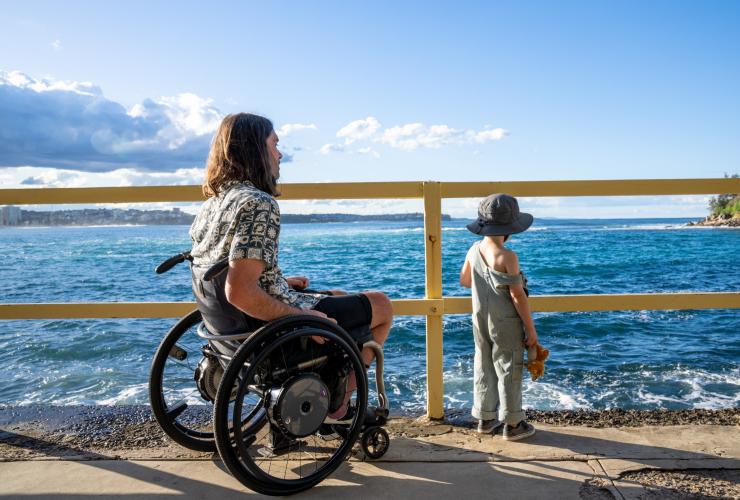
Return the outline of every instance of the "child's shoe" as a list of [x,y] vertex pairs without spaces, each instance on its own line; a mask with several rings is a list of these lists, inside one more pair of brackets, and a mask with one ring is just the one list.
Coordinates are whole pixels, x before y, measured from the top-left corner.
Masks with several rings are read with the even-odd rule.
[[504,423],[496,419],[489,420],[478,420],[477,432],[481,434],[496,434],[503,424]]
[[509,441],[513,441],[523,439],[531,436],[535,434],[535,430],[534,426],[522,420],[516,426],[512,426],[508,424],[504,425],[503,434],[503,439]]

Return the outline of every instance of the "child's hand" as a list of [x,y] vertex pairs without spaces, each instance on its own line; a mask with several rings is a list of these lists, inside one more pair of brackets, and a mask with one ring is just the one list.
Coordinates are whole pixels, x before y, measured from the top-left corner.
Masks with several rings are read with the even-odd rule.
[[538,343],[538,337],[536,331],[533,331],[529,332],[524,342],[525,346],[528,347],[532,347],[537,345]]

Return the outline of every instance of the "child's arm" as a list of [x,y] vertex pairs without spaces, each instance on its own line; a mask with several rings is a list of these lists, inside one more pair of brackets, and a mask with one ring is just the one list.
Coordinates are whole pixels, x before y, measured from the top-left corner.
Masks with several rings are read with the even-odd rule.
[[[537,333],[531,313],[527,295],[522,284],[516,285],[509,285],[509,289],[512,301],[523,323],[527,336],[525,344],[529,347],[536,345],[538,341]],[[512,251],[507,251],[504,256],[504,263],[507,274],[515,275],[519,275],[520,271],[518,259],[517,255]]]
[[465,261],[460,272],[460,276],[459,281],[462,286],[468,288],[472,288],[472,278],[470,260],[470,254],[474,247],[470,248],[466,256]]

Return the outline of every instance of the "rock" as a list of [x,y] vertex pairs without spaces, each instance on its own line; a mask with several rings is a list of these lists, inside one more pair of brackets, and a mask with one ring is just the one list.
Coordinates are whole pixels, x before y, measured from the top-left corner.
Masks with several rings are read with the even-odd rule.
[[726,214],[721,214],[709,216],[702,220],[697,222],[691,222],[687,223],[687,226],[698,226],[721,227],[740,227],[740,213],[736,213],[733,217]]

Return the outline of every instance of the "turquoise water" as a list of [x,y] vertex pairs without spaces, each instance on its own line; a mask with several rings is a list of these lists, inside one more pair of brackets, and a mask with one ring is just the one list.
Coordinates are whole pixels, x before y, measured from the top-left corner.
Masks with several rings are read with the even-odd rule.
[[[635,311],[592,313],[543,313],[535,316],[542,344],[552,350],[545,377],[536,383],[525,381],[524,406],[545,409],[592,408],[653,408],[736,407],[740,402],[740,315],[737,310],[700,311]],[[510,241],[530,279],[531,294],[631,293],[740,290],[740,230],[685,228],[683,219],[632,220],[538,220],[531,230]],[[166,257],[189,248],[187,226],[142,226],[136,227],[16,228],[0,230],[0,281],[4,302],[191,301],[188,267],[182,266],[157,277],[152,269]],[[46,403],[65,404],[107,404],[146,403],[147,374],[154,350],[173,319],[0,321],[0,355],[6,369],[0,381],[0,404]],[[280,260],[286,275],[306,275],[314,288],[380,289],[394,298],[423,298],[424,289],[424,237],[420,223],[292,224],[282,226]],[[386,383],[395,411],[415,413],[425,410],[424,317],[398,317],[386,347]],[[468,315],[449,315],[444,318],[444,362],[445,404],[452,409],[471,407],[473,343]],[[475,236],[462,229],[466,221],[454,220],[443,223],[443,279],[445,296],[462,296],[470,294],[456,283],[461,263]]]

